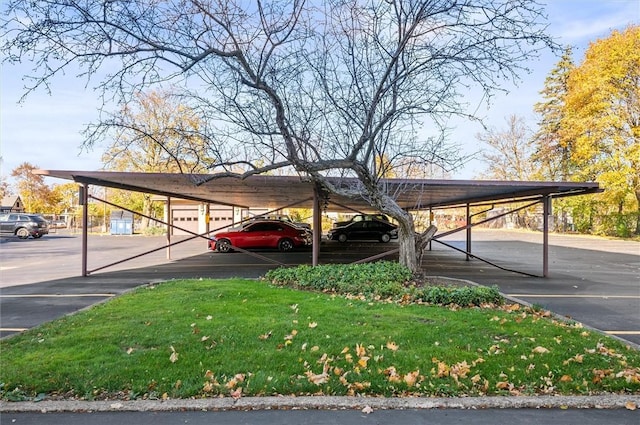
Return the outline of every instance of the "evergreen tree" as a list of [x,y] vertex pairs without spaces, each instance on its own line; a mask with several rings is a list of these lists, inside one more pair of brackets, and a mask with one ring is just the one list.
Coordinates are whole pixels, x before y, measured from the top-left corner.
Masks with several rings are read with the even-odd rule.
[[550,73],[545,80],[544,88],[540,91],[543,101],[535,104],[534,109],[539,116],[538,126],[539,130],[534,136],[535,152],[532,158],[538,169],[538,177],[543,180],[564,181],[570,181],[574,167],[571,160],[572,140],[564,137],[561,126],[564,116],[567,91],[567,83],[571,72],[575,67],[572,57],[572,47],[566,47],[560,60]]

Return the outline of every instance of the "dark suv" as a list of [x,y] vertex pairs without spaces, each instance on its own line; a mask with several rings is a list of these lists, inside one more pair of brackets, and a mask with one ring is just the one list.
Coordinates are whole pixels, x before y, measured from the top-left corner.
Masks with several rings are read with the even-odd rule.
[[39,238],[49,233],[49,225],[47,220],[40,216],[35,214],[17,213],[5,213],[0,215],[0,234],[5,236],[7,235],[16,236],[22,239],[27,239],[30,235],[34,238]]

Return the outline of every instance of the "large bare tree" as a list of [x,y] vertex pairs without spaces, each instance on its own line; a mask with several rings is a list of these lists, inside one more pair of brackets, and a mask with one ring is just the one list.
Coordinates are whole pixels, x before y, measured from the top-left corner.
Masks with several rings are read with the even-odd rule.
[[[457,162],[456,148],[446,144],[442,134],[451,115],[468,115],[464,96],[472,89],[489,96],[506,81],[516,81],[524,63],[541,50],[554,44],[544,32],[543,8],[534,0],[330,0],[321,1],[161,0],[12,0],[5,7],[2,50],[8,62],[34,61],[32,89],[47,85],[52,77],[76,66],[87,79],[98,77],[99,87],[107,100],[127,101],[139,90],[163,84],[182,85],[187,105],[200,112],[208,127],[204,133],[213,163],[209,164],[213,174],[246,176],[282,168],[309,178],[325,191],[366,199],[372,207],[394,217],[400,224],[400,261],[415,271],[424,241],[414,231],[412,215],[400,208],[381,180],[397,162],[406,167],[406,157],[418,164],[452,166]],[[326,176],[357,177],[358,184],[349,186],[330,184]],[[431,137],[418,137],[425,129],[431,129]]]

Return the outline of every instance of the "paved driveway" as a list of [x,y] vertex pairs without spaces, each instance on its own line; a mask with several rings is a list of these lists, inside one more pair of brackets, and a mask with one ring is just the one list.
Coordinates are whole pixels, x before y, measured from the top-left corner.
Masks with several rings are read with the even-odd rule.
[[[167,260],[166,249],[161,249],[151,254],[81,277],[80,236],[59,233],[36,240],[2,239],[0,245],[0,336],[5,336],[56,318],[150,282],[175,278],[223,277],[258,277],[277,265],[242,253],[221,254],[208,251],[205,240],[191,240],[172,247],[171,260]],[[550,235],[550,278],[528,277],[489,266],[478,260],[466,261],[464,255],[435,243],[424,259],[424,269],[428,274],[460,278],[488,285],[498,285],[503,293],[540,306],[636,344],[640,344],[640,243],[576,236]],[[473,233],[472,253],[507,268],[539,275],[542,271],[542,234],[526,232],[480,230]],[[167,241],[162,237],[89,235],[88,270],[94,270],[132,256],[163,247]],[[331,242],[323,244],[320,263],[347,262],[379,253],[394,244],[365,244],[343,245]],[[311,251],[307,250],[286,254],[270,251],[261,252],[265,257],[288,264],[311,263]],[[465,242],[457,235],[451,235],[446,242],[464,249]],[[173,242],[187,239],[175,237]]]

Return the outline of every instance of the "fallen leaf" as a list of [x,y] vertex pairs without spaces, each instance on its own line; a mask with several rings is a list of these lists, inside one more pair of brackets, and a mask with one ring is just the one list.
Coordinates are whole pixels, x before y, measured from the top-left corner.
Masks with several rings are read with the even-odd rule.
[[206,318],[207,322],[208,321],[212,320],[213,317],[210,315],[209,314]]
[[261,340],[266,340],[270,338],[272,334],[272,331],[268,331],[270,332],[260,335],[259,338]]
[[627,410],[631,410],[633,411],[637,409],[637,405],[636,403],[632,401],[629,401],[625,403],[625,407]]
[[404,378],[404,382],[410,387],[414,386],[419,376],[419,370],[416,370],[405,375]]
[[569,375],[563,375],[560,379],[561,382],[570,382],[572,381],[572,377]]
[[363,356],[365,357],[361,357],[358,361],[358,365],[363,368],[365,368],[367,367],[367,363],[369,359],[369,357]]
[[548,353],[550,351],[544,347],[540,346],[536,346],[532,351],[533,353],[540,354]]
[[386,346],[387,348],[388,349],[392,351],[397,351],[399,347],[398,346],[395,342],[387,342]]
[[230,393],[231,397],[236,400],[242,397],[242,387],[239,387]]
[[509,382],[505,381],[501,381],[496,383],[496,388],[499,389],[509,389],[511,385]]
[[129,347],[126,352],[126,353],[130,355],[134,350],[132,347]]
[[373,412],[373,408],[367,405],[362,409],[362,413],[367,414],[369,414]]
[[329,375],[326,373],[317,374],[313,374],[313,372],[309,371],[308,370],[305,374],[310,382],[316,385],[321,385],[327,383],[329,380]]
[[362,345],[358,344],[356,344],[356,354],[359,358],[360,357],[366,356],[366,350]]
[[316,322],[312,322],[308,324],[309,328],[313,328],[312,329],[317,327],[317,323]]
[[173,346],[170,346],[170,348],[172,351],[171,355],[170,356],[170,360],[173,364],[174,363],[178,360],[178,354]]

